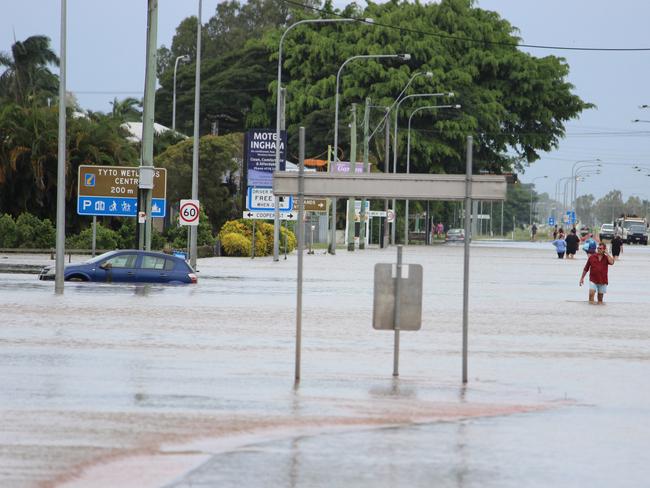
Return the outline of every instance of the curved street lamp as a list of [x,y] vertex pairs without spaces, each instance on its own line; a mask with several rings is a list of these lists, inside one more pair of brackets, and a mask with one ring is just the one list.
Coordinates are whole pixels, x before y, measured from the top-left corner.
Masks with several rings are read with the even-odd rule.
[[[442,97],[446,96],[451,97],[455,96],[453,92],[443,92],[439,93],[427,93],[406,95],[396,102],[395,113],[393,144],[393,173],[396,173],[397,160],[398,142],[397,137],[399,108],[404,101],[414,98],[431,97]],[[391,227],[391,244],[395,244],[395,238],[397,218]],[[392,203],[393,211],[396,211],[396,199],[392,199]]]
[[530,194],[531,194],[530,198],[529,217],[529,225],[532,226],[532,217],[533,197],[533,190],[534,182],[539,179],[544,179],[548,178],[548,175],[538,177],[534,178],[531,182],[531,190]]
[[[281,94],[282,47],[286,35],[294,28],[300,25],[315,23],[361,22],[372,24],[374,20],[370,19],[361,20],[348,18],[336,18],[334,19],[307,19],[296,22],[288,27],[281,36],[279,43],[278,53],[277,76],[276,111],[276,134],[275,139],[276,143],[275,160],[275,170],[279,172],[280,166],[280,134],[281,106],[280,102]],[[275,196],[274,240],[274,250],[273,261],[279,261],[279,198]]]
[[[406,172],[408,175],[410,172],[410,151],[411,129],[411,124],[413,116],[418,112],[424,110],[431,110],[449,108],[456,109],[460,109],[462,105],[431,105],[417,108],[411,112],[408,120],[407,139],[407,149]],[[408,245],[408,230],[409,208],[409,200],[405,200],[405,230],[404,245]]]
[[[339,98],[340,76],[343,69],[348,63],[354,60],[361,59],[396,58],[405,61],[410,60],[410,54],[405,53],[403,54],[388,54],[366,55],[359,55],[353,56],[345,60],[338,69],[336,77],[335,102],[334,137],[334,143],[333,147],[334,153],[332,164],[330,167],[330,172],[334,172],[334,168],[335,164],[338,159],[338,130]],[[332,198],[332,212],[330,226],[331,235],[330,239],[329,254],[336,254],[336,198]],[[354,173],[356,165],[356,161],[350,161],[350,171]]]
[[188,55],[183,55],[177,57],[175,61],[173,75],[173,93],[172,112],[173,110],[172,117],[172,131],[175,132],[176,122],[176,85],[177,69],[179,61],[189,62],[190,58]]
[[411,55],[407,53],[400,54],[355,55],[345,60],[338,69],[336,77],[335,100],[334,138],[333,151],[334,149],[334,161],[338,160],[338,129],[339,125],[338,121],[339,107],[339,99],[340,77],[343,68],[351,61],[359,59],[379,59],[383,58],[398,59],[405,61],[410,60]]

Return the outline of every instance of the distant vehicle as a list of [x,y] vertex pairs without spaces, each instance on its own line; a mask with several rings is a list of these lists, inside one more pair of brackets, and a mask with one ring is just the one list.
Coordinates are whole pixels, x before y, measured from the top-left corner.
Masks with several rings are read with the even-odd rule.
[[455,229],[449,229],[446,235],[445,241],[448,242],[463,242],[464,240],[464,229],[461,229],[457,228]]
[[[189,265],[181,258],[157,252],[134,250],[109,251],[83,263],[64,266],[64,281],[101,282],[150,283],[166,283],[177,284],[197,282],[197,276]],[[39,280],[55,280],[55,266],[49,266],[42,269],[39,275]]]
[[635,215],[627,215],[617,219],[615,223],[616,227],[616,231],[620,233],[624,243],[629,243],[629,235],[628,237],[630,227],[634,225],[639,226],[647,227],[647,221],[645,218],[639,217]]
[[615,230],[614,225],[609,223],[605,223],[604,225],[603,223],[600,229],[599,238],[601,241],[605,239],[609,239],[609,240],[613,239],[615,234]]
[[590,231],[589,227],[585,226],[582,226],[579,231],[580,237],[584,238],[585,237],[590,233]]
[[627,235],[627,242],[631,244],[632,243],[637,243],[645,245],[649,244],[648,243],[648,235],[647,230],[645,225],[633,225],[629,227]]

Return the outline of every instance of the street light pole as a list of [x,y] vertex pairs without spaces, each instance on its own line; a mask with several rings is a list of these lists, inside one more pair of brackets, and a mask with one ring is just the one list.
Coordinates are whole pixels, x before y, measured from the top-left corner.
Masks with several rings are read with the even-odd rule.
[[533,196],[533,192],[534,182],[539,179],[544,179],[549,177],[546,175],[534,178],[531,182],[531,190],[529,214],[529,226],[532,226],[532,216]]
[[[413,110],[408,119],[407,140],[407,149],[406,172],[408,175],[410,172],[410,152],[411,130],[411,124],[413,116],[418,112],[424,110],[431,110],[449,108],[460,109],[462,105],[431,105],[417,108]],[[405,229],[404,245],[408,245],[408,230],[409,208],[409,200],[406,200],[405,205],[405,224],[404,231]]]
[[[431,97],[439,97],[446,96],[453,97],[455,93],[451,92],[445,93],[430,93],[406,95],[398,101],[395,108],[394,122],[393,151],[393,173],[396,173],[398,144],[397,138],[398,122],[399,109],[402,103],[407,100],[412,98]],[[391,244],[395,245],[395,234],[397,221],[396,206],[396,201],[394,198],[392,202],[393,211],[395,212],[395,221],[391,227]]]
[[[193,200],[198,200],[198,175],[199,165],[200,121],[200,95],[201,73],[201,49],[202,27],[202,0],[198,0],[198,7],[197,37],[196,56],[195,85],[194,123],[193,146],[192,169],[192,184],[191,191]],[[190,226],[190,265],[196,271],[197,249],[197,236],[198,226]]]
[[[354,22],[360,22],[356,19],[340,18],[338,19],[307,19],[296,22],[288,27],[281,36],[279,43],[278,53],[277,76],[276,109],[276,124],[275,147],[275,172],[280,170],[280,139],[281,102],[280,104],[281,94],[282,52],[283,41],[288,33],[294,28],[300,25],[306,24],[317,23]],[[279,198],[275,197],[274,234],[274,248],[273,261],[279,261],[279,235],[280,223]],[[364,23],[372,24],[372,19],[365,19]]]
[[[344,61],[339,68],[336,78],[335,105],[334,134],[334,143],[333,148],[334,154],[332,164],[330,166],[330,173],[334,172],[335,163],[338,159],[338,123],[339,101],[340,76],[344,67],[350,62],[354,60],[361,59],[396,58],[406,61],[410,59],[410,54],[379,54],[375,55],[359,55],[353,56]],[[332,198],[332,203],[331,205],[332,211],[330,227],[330,246],[328,252],[331,254],[336,254],[336,208],[337,202],[336,198]],[[354,174],[356,161],[350,161],[350,171]]]
[[141,151],[141,159],[139,171],[138,190],[138,213],[143,212],[144,221],[138,222],[138,249],[143,250],[151,250],[152,216],[152,196],[154,172],[153,165],[153,153],[154,131],[157,48],[158,0],[148,0],[146,57],[145,80]]
[[59,102],[58,119],[59,123],[58,132],[58,145],[56,215],[56,250],[55,273],[55,294],[63,294],[64,290],[65,233],[65,182],[66,144],[67,140],[66,133],[66,49],[67,27],[67,0],[61,0],[60,39],[61,50],[60,57]]
[[173,91],[172,114],[172,131],[175,132],[176,124],[176,85],[177,69],[179,61],[189,61],[190,59],[188,55],[177,56],[174,66],[173,79]]
[[[579,164],[584,163],[598,163],[599,166],[602,162],[600,158],[593,158],[595,159],[580,160],[576,161],[572,166],[571,175],[573,177],[575,177],[575,173]],[[572,205],[576,204],[575,203],[575,188],[573,188],[573,192]]]

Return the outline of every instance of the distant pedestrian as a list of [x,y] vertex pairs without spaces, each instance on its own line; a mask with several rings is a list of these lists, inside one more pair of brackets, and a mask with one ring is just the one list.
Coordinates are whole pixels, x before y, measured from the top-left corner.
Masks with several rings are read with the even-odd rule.
[[565,239],[566,245],[566,255],[567,259],[574,259],[576,253],[579,247],[580,240],[578,236],[575,228],[572,228],[569,234]]
[[623,249],[623,241],[620,235],[617,232],[611,242],[611,252],[614,259],[614,260],[618,260],[621,253]]
[[537,224],[533,223],[531,229],[531,241],[535,241],[536,239],[537,230],[538,230],[536,225]]
[[564,234],[560,233],[559,235],[558,233],[558,238],[551,243],[556,247],[557,254],[559,259],[563,259],[567,248],[566,246],[566,242],[564,236]]
[[442,223],[438,223],[437,226],[437,232],[438,238],[442,238],[444,234],[444,226]]
[[594,298],[597,293],[598,304],[603,304],[603,298],[608,286],[608,266],[614,265],[614,258],[607,253],[607,249],[605,243],[600,243],[595,254],[589,256],[582,273],[579,283],[580,287],[583,285],[585,277],[588,271],[590,283],[589,288],[589,303],[594,304]]
[[552,235],[554,241],[555,240],[557,239],[558,231],[558,226],[556,225],[555,224]]

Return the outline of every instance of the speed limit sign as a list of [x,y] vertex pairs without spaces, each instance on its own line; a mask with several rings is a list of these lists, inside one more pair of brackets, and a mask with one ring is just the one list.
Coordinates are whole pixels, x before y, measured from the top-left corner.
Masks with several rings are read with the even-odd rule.
[[198,226],[199,222],[199,200],[184,199],[180,201],[179,220],[179,224],[182,225]]

